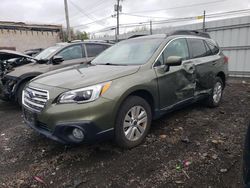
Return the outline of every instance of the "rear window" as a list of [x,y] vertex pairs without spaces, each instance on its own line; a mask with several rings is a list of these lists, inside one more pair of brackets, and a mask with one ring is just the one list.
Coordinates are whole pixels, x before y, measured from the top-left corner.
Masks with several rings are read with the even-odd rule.
[[189,47],[191,51],[192,57],[193,58],[197,58],[207,56],[207,49],[205,45],[205,44],[202,39],[188,39]]
[[86,46],[88,57],[95,57],[101,53],[103,51],[109,47],[108,45],[96,44],[86,44]]
[[219,48],[218,47],[214,45],[209,42],[207,42],[208,45],[212,53],[212,55],[215,55],[219,53]]

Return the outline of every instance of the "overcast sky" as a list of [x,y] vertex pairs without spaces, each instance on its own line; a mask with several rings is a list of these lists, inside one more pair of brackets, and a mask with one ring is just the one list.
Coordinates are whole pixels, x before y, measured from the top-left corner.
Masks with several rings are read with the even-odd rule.
[[[230,11],[244,9],[250,9],[250,0],[124,0],[122,3],[122,12],[125,13],[121,15],[120,22],[122,24],[142,22],[152,20],[160,20],[185,17],[196,16],[202,15],[204,9],[207,14]],[[65,25],[64,4],[64,0],[1,0],[0,11],[0,19],[3,21],[18,21],[30,23],[61,24]],[[68,0],[70,23],[73,28],[90,32],[97,31],[110,26],[115,26],[116,22],[115,18],[111,18],[111,16],[114,12],[114,5],[117,0]],[[90,23],[105,18],[110,16],[110,18],[91,24],[85,25],[83,24]],[[137,15],[133,16],[127,15],[127,13]],[[247,14],[250,15],[250,10]]]

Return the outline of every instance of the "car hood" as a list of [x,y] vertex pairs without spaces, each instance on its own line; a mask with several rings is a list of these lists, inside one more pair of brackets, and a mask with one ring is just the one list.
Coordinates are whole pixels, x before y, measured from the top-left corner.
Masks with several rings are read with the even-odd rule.
[[21,65],[23,66],[16,67],[9,73],[6,75],[14,77],[19,77],[25,74],[29,74],[32,73],[37,74],[35,73],[39,74],[47,72],[51,69],[50,68],[51,65],[46,64],[32,63],[28,63],[30,64]]
[[24,58],[22,57],[33,59],[35,58],[32,57],[19,52],[10,50],[0,50],[0,60],[4,61],[5,60],[16,58]]
[[32,80],[32,82],[49,86],[62,88],[69,89],[76,89],[96,84],[112,80],[132,74],[138,71],[140,66],[123,66],[103,65],[79,65],[75,66],[61,69],[44,74],[39,76]]

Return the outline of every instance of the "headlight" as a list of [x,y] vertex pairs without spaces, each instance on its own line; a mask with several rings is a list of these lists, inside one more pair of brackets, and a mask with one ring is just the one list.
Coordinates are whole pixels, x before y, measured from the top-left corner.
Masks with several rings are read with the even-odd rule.
[[100,84],[79,89],[66,92],[62,94],[59,98],[58,102],[61,103],[83,103],[90,102],[95,100],[105,93],[109,88],[111,84],[111,82],[105,82],[107,83]]

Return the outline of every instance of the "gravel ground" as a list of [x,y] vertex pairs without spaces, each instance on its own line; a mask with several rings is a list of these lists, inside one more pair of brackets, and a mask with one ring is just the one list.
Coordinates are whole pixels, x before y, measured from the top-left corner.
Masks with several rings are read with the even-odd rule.
[[223,101],[220,107],[213,109],[205,107],[201,104],[195,104],[178,111],[169,114],[153,122],[150,133],[143,144],[131,150],[124,150],[117,147],[110,141],[103,143],[91,145],[83,145],[71,148],[63,146],[40,135],[25,126],[22,120],[21,111],[18,107],[10,103],[0,102],[0,187],[200,187],[242,187],[241,173],[242,155],[242,149],[247,122],[250,116],[250,84],[246,82],[230,82],[226,88]]

